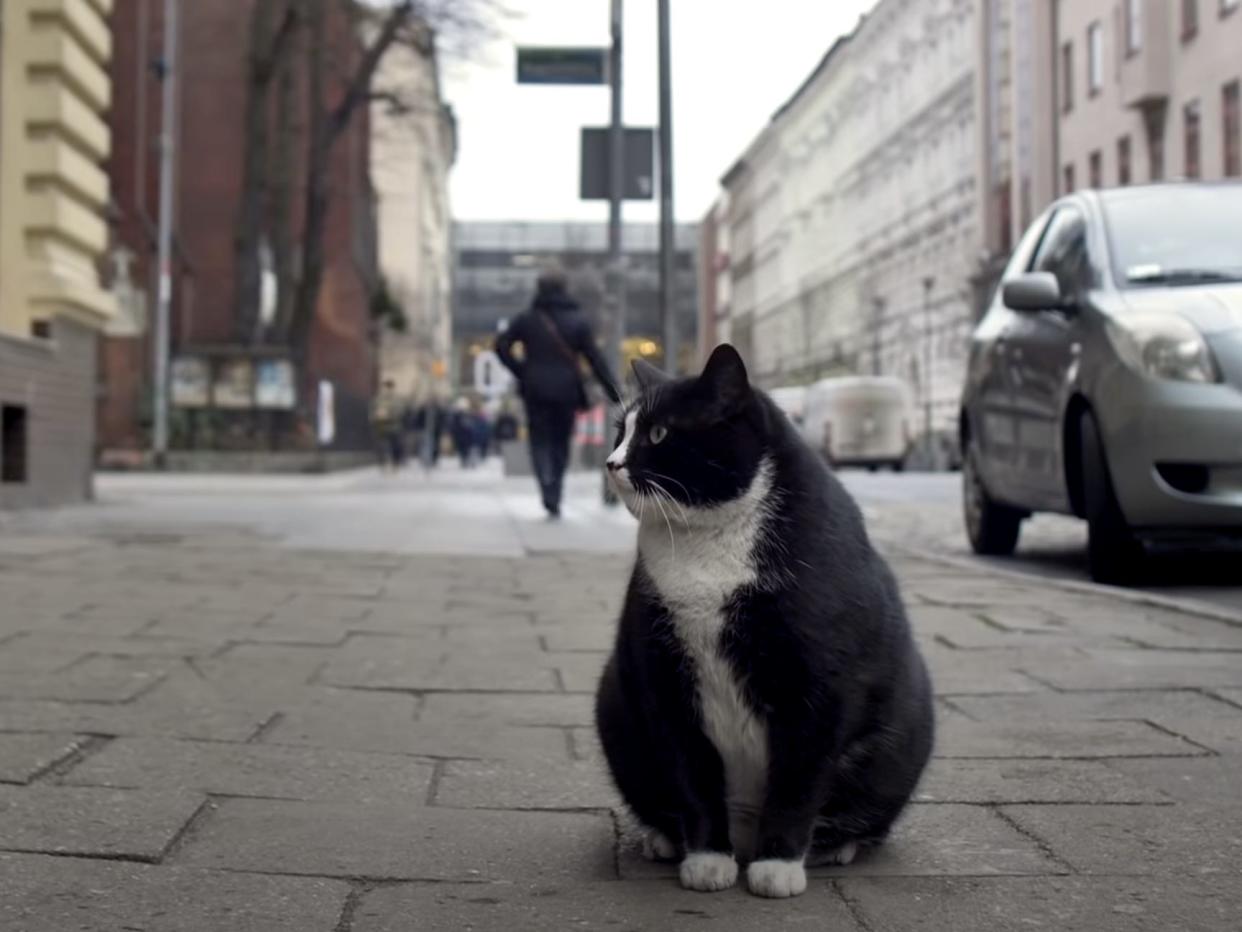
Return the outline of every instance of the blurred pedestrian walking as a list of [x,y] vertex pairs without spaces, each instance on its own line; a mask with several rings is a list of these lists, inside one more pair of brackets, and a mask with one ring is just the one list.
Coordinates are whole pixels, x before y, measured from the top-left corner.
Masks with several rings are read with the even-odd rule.
[[401,407],[393,381],[387,379],[372,404],[371,419],[373,434],[378,445],[378,454],[381,468],[387,471],[396,471],[404,462],[404,445],[402,436]]
[[[541,492],[543,504],[550,518],[559,518],[564,476],[568,464],[575,413],[590,407],[580,361],[584,357],[611,401],[620,401],[614,379],[594,339],[590,323],[568,292],[566,275],[558,266],[545,267],[537,281],[536,293],[528,310],[518,316],[496,342],[496,353],[518,380],[527,413],[532,463]],[[515,343],[523,346],[521,359],[514,354]]]

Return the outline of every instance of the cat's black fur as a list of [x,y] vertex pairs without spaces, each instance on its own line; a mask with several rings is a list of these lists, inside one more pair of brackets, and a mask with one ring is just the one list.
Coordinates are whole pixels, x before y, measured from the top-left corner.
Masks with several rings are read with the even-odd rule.
[[[882,841],[914,790],[933,747],[933,714],[929,677],[912,637],[894,576],[869,542],[859,510],[846,491],[766,394],[750,388],[740,357],[728,346],[717,349],[702,377],[658,382],[649,368],[639,374],[645,390],[636,404],[639,424],[626,461],[633,490],[652,492],[656,481],[682,507],[701,510],[736,499],[749,488],[766,457],[770,462],[773,493],[753,555],[758,580],[729,597],[718,645],[742,685],[743,696],[768,726],[767,784],[753,851],[738,851],[739,859],[815,860],[816,853]],[[682,854],[695,851],[732,852],[721,756],[704,730],[697,699],[695,666],[654,584],[640,548],[621,618],[616,644],[597,692],[597,726],[615,783],[639,819],[664,834]],[[664,503],[674,528],[679,521],[673,505]],[[655,444],[651,430],[656,425],[668,431]]]

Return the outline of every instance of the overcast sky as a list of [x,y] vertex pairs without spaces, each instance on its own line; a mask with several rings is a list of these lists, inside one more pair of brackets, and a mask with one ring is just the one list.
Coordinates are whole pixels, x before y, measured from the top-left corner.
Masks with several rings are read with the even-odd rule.
[[[459,118],[459,154],[452,178],[453,212],[458,219],[606,219],[606,204],[582,202],[578,197],[579,127],[606,125],[610,113],[607,87],[518,86],[514,78],[516,45],[607,45],[609,0],[506,0],[514,15],[499,25],[505,36],[475,50],[470,61],[447,59],[443,64],[444,93]],[[873,0],[671,0],[675,187],[675,208],[678,220],[698,221],[714,199],[719,179],[775,111],[799,86],[839,34],[850,31]],[[627,125],[655,126],[658,114],[657,25],[656,0],[625,0],[624,112]],[[626,220],[655,220],[657,202],[626,204]]]

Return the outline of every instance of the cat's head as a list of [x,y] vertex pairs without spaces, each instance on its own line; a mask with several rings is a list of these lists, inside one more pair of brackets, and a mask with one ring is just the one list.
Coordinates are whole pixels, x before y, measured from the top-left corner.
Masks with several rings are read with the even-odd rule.
[[644,497],[668,496],[683,507],[706,508],[737,499],[748,491],[767,451],[767,417],[756,391],[751,387],[743,361],[732,345],[717,346],[700,376],[674,380],[641,360],[633,365],[641,394],[628,406],[619,424],[615,447],[606,464],[610,480],[632,512]]

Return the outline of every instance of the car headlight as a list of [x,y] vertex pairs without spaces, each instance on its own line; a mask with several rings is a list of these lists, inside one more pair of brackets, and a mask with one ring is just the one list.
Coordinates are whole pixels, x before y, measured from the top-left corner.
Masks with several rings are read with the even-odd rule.
[[1124,361],[1134,369],[1153,378],[1177,381],[1207,383],[1219,381],[1220,375],[1208,345],[1198,330],[1185,318],[1173,314],[1151,313],[1134,313],[1111,319],[1108,325],[1109,336]]

